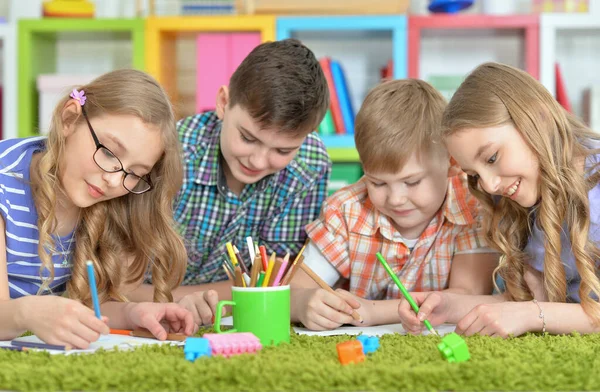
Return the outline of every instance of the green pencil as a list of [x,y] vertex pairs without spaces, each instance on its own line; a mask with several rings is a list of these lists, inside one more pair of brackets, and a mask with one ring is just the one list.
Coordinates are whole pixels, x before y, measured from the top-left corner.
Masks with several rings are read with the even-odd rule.
[[258,280],[256,286],[257,287],[262,287],[263,282],[265,278],[265,272],[263,271],[262,270],[259,274]]
[[[376,255],[378,259],[392,279],[400,290],[411,306],[415,313],[419,313],[419,307],[409,293],[402,283],[398,278],[391,268],[387,262],[379,252],[377,252]],[[428,320],[422,321],[429,331],[439,336]]]

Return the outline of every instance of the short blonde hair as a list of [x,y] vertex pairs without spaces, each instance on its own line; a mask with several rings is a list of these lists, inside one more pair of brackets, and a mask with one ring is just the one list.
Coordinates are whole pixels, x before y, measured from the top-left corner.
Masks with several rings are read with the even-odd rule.
[[368,171],[384,173],[398,172],[415,151],[419,154],[446,151],[441,143],[433,143],[432,137],[438,130],[446,104],[446,100],[436,89],[426,82],[418,79],[404,79],[384,82],[371,90],[365,99],[361,108],[356,117],[355,130],[355,143],[364,169]]

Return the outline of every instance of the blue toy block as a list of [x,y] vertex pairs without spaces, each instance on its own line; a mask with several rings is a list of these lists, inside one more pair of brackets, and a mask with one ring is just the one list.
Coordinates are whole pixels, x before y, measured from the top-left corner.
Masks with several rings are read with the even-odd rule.
[[190,338],[186,338],[185,343],[184,351],[185,359],[189,361],[194,362],[198,357],[205,356],[212,356],[212,349],[210,343],[208,339],[202,338],[196,338],[192,337]]
[[379,347],[379,338],[375,336],[361,335],[360,335],[356,338],[362,343],[363,349],[363,351],[365,355],[369,353],[375,352]]

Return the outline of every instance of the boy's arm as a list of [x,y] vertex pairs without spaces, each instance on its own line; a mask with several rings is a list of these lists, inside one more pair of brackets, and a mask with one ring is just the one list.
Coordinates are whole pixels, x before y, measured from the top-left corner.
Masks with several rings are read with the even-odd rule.
[[453,257],[449,281],[449,286],[446,291],[463,294],[478,295],[482,295],[491,294],[493,289],[493,271],[498,266],[499,254],[491,252],[486,253],[466,253],[458,254]]

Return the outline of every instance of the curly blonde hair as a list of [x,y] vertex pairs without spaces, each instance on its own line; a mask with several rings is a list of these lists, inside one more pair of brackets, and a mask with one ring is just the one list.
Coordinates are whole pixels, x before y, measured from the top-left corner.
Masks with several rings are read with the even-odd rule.
[[[141,194],[129,194],[82,209],[75,235],[72,276],[66,287],[69,296],[90,305],[91,301],[86,272],[85,261],[92,260],[95,269],[100,301],[115,300],[126,301],[121,289],[124,285],[141,282],[151,262],[154,290],[154,300],[160,302],[172,302],[172,290],[180,284],[186,269],[187,257],[183,242],[175,229],[173,218],[172,203],[181,186],[183,172],[180,149],[172,106],[164,90],[151,76],[136,70],[124,69],[107,73],[79,88],[84,90],[87,98],[85,105],[87,115],[90,119],[103,114],[135,115],[145,123],[156,126],[161,130],[164,152],[149,174],[154,187],[151,191]],[[83,115],[72,116],[63,122],[63,109],[70,98],[66,96],[60,100],[54,111],[45,150],[39,161],[39,166],[32,174],[32,189],[38,214],[39,239],[38,252],[44,269],[49,270],[50,278],[39,290],[44,290],[55,276],[51,255],[56,246],[51,234],[56,231],[57,223],[55,208],[58,193],[64,192],[60,180],[60,158],[64,152],[65,140],[62,130],[64,126],[84,122]]]
[[495,63],[487,63],[479,66],[466,78],[449,103],[442,119],[442,138],[468,128],[484,128],[511,124],[516,128],[539,161],[540,180],[539,185],[540,199],[537,205],[530,210],[507,198],[501,198],[496,204],[490,195],[480,188],[476,179],[470,178],[469,185],[471,192],[483,203],[485,218],[485,231],[489,243],[504,255],[495,273],[503,277],[509,299],[523,301],[532,299],[532,294],[524,280],[524,274],[528,256],[524,251],[531,231],[532,224],[537,224],[545,234],[544,275],[544,289],[551,302],[566,302],[567,286],[565,270],[561,260],[561,233],[565,224],[570,239],[577,269],[581,277],[579,292],[583,308],[596,324],[600,324],[600,305],[591,295],[600,298],[600,282],[597,275],[596,260],[600,260],[600,250],[588,237],[590,218],[588,191],[599,183],[600,177],[595,166],[589,169],[587,176],[579,172],[577,162],[600,151],[585,145],[587,141],[598,139],[597,135],[576,118],[564,110],[541,84],[525,72],[509,66]]

